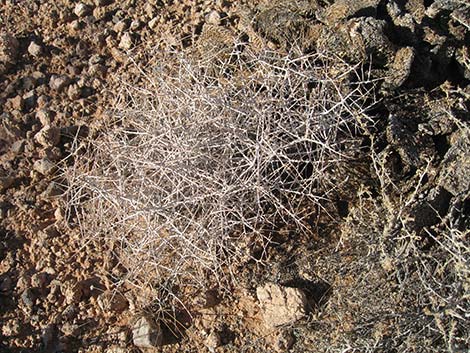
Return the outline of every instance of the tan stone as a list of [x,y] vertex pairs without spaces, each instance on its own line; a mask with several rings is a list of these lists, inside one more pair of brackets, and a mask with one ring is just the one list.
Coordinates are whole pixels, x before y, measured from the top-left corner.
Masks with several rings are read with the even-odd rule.
[[147,317],[143,316],[135,323],[132,330],[133,336],[133,342],[136,347],[143,348],[149,348],[161,346],[163,342],[163,335],[159,324],[154,322]]
[[307,312],[307,299],[304,292],[297,288],[283,287],[273,283],[269,283],[257,288],[257,295],[263,314],[264,321],[267,326],[276,327],[292,323],[304,317]]

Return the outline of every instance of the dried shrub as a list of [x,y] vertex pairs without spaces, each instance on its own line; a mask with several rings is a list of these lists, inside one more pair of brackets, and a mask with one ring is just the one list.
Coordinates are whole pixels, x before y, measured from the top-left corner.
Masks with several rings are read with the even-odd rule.
[[226,61],[210,63],[210,69],[202,67],[192,58],[180,53],[159,53],[156,66],[141,69],[142,85],[123,84],[123,90],[117,103],[113,120],[100,131],[97,137],[85,141],[86,153],[76,157],[75,165],[65,171],[68,184],[68,210],[78,224],[86,240],[104,240],[113,246],[120,262],[127,272],[126,281],[141,291],[140,296],[146,303],[166,293],[167,297],[175,299],[181,296],[182,288],[204,289],[217,284],[223,286],[235,278],[232,271],[239,265],[252,257],[251,250],[257,246],[266,246],[270,241],[270,231],[280,224],[306,232],[310,229],[305,223],[314,207],[321,204],[334,189],[341,186],[336,175],[341,164],[348,161],[354,152],[351,147],[362,122],[367,119],[364,113],[372,102],[369,90],[373,84],[355,67],[323,54],[301,55],[282,55],[268,50],[253,52],[233,52]]

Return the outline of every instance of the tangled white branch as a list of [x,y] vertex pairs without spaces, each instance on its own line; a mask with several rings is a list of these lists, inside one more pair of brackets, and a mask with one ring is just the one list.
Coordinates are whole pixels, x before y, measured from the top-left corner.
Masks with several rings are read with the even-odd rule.
[[367,88],[371,84],[357,74],[358,68],[336,61],[335,70],[328,64],[333,58],[324,55],[282,56],[273,52],[246,53],[235,53],[228,61],[217,67],[217,77],[212,77],[184,55],[163,55],[159,66],[143,71],[145,85],[139,88],[128,86],[122,95],[115,121],[104,129],[97,139],[90,140],[87,154],[76,159],[74,168],[68,171],[70,211],[76,213],[84,235],[104,238],[119,244],[119,258],[130,274],[129,280],[154,287],[163,286],[170,290],[176,283],[204,288],[209,277],[217,280],[248,256],[253,245],[269,242],[269,230],[281,224],[307,232],[306,220],[315,206],[337,186],[329,180],[338,164],[347,161],[349,152],[346,147],[359,130],[359,121],[365,117]]

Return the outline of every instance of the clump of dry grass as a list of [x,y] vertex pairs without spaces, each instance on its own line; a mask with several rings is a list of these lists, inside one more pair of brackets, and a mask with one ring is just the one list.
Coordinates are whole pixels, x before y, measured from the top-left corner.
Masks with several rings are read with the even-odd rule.
[[[370,153],[374,180],[377,184],[377,195],[372,194],[372,187],[364,187],[358,190],[358,200],[341,226],[342,234],[339,242],[311,254],[315,270],[329,280],[333,288],[332,294],[324,308],[314,316],[309,328],[313,331],[315,349],[332,352],[466,352],[470,344],[470,291],[470,244],[469,231],[456,220],[465,219],[464,209],[459,202],[451,205],[445,215],[439,215],[439,210],[433,210],[438,220],[433,226],[417,227],[418,208],[428,204],[422,196],[439,187],[425,179],[431,172],[431,163],[423,166],[408,182],[413,187],[404,193],[393,180],[386,166],[386,155],[375,154],[373,147]],[[469,135],[468,127],[461,125],[459,131],[464,135]],[[468,193],[455,198],[468,199]],[[310,331],[304,330],[302,334],[308,335]]]
[[[246,52],[234,52],[228,60],[209,70],[199,69],[194,61],[182,54],[159,53],[159,65],[140,69],[144,84],[139,87],[124,84],[116,106],[114,119],[98,133],[98,137],[85,141],[86,153],[76,156],[74,165],[65,172],[69,188],[67,193],[69,214],[74,216],[86,239],[100,239],[113,244],[120,263],[128,271],[125,281],[140,290],[143,301],[154,300],[163,292],[175,300],[185,288],[203,289],[218,284],[222,286],[236,277],[232,272],[240,263],[251,258],[253,248],[262,247],[270,242],[270,231],[280,224],[308,232],[306,222],[313,206],[328,198],[331,191],[340,186],[332,178],[338,166],[349,158],[348,143],[354,140],[369,104],[367,90],[371,84],[358,74],[357,68],[325,55],[282,55],[268,51],[254,53]],[[333,59],[341,69],[334,71],[329,64]]]
[[[468,350],[470,346],[470,314],[470,252],[469,231],[460,225],[457,220],[461,217],[465,218],[463,207],[455,208],[461,201],[466,199],[469,195],[459,195],[451,199],[450,207],[443,216],[430,204],[419,199],[429,192],[429,185],[425,185],[427,176],[430,172],[431,160],[414,175],[414,187],[407,195],[391,196],[398,189],[384,167],[384,156],[372,155],[373,165],[381,187],[381,195],[385,223],[378,243],[383,261],[383,267],[387,269],[396,282],[398,297],[405,305],[401,316],[396,321],[394,334],[386,339],[390,347],[398,347],[400,351],[461,352]],[[429,216],[419,214],[418,210],[424,203],[439,220],[432,226],[420,226],[420,218]],[[470,131],[467,125],[455,119],[459,134],[470,137]],[[440,187],[435,185],[432,191],[437,192]]]

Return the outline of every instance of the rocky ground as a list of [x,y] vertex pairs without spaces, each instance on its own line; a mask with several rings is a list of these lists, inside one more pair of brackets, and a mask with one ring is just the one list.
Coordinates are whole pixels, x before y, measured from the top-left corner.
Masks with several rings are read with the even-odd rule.
[[[462,352],[470,350],[470,240],[468,232],[470,209],[469,103],[470,93],[470,5],[465,1],[452,0],[274,1],[124,1],[102,0],[20,1],[0,0],[0,350],[7,352],[129,352],[134,351],[235,352],[288,351],[299,352]],[[306,52],[328,52],[351,64],[362,63],[374,84],[370,94],[375,103],[367,113],[371,121],[360,134],[361,146],[355,161],[343,170],[348,179],[324,208],[328,215],[319,215],[311,236],[283,235],[257,259],[242,264],[238,282],[225,291],[213,288],[182,304],[184,308],[155,315],[151,306],[140,307],[136,291],[116,290],[116,278],[126,278],[125,271],[106,242],[84,242],[80,229],[69,224],[64,199],[65,183],[60,166],[71,163],[68,156],[87,135],[100,134],[100,128],[111,119],[116,100],[127,84],[139,85],[140,67],[156,64],[155,49],[185,50],[206,65],[232,45],[244,40],[253,48],[265,46],[286,54],[294,44]]]

